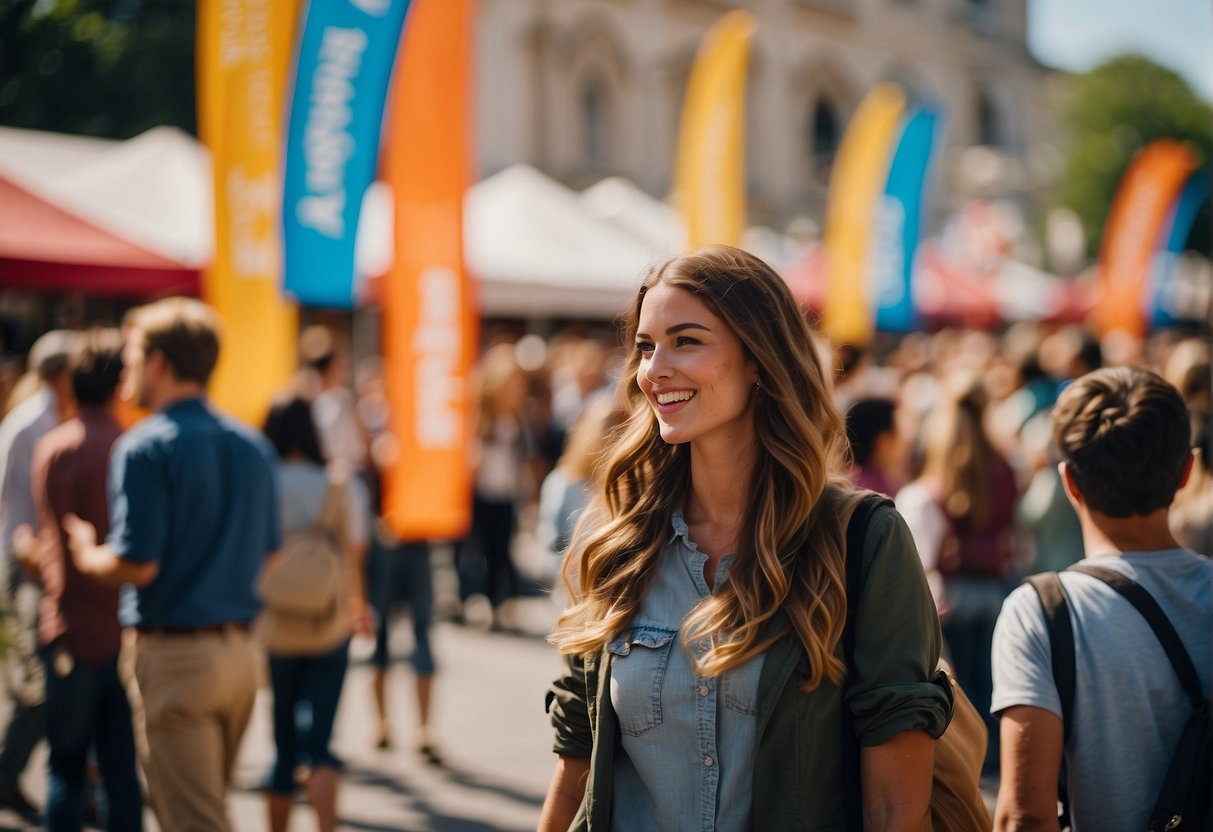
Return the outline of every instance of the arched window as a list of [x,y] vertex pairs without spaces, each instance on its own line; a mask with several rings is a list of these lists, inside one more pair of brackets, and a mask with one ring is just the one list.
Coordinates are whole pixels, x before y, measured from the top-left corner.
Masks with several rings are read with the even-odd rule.
[[814,106],[812,133],[812,146],[814,155],[827,155],[831,156],[837,151],[841,138],[841,125],[836,109],[832,103],[825,99],[819,99]]
[[979,87],[977,91],[976,102],[976,144],[994,147],[1001,146],[1003,137],[1001,121],[998,109],[989,91]]
[[814,181],[823,186],[828,182],[829,173],[842,138],[842,122],[836,106],[827,98],[821,97],[814,104],[808,131],[808,156]]
[[581,85],[578,101],[581,130],[581,143],[582,157],[586,167],[590,169],[604,169],[607,165],[608,141],[610,117],[610,100],[608,88],[602,78],[596,75],[589,75]]

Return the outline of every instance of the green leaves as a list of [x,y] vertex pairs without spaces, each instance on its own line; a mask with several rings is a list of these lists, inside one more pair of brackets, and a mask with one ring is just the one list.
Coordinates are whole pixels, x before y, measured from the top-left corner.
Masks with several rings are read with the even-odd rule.
[[[1121,176],[1137,151],[1156,138],[1172,138],[1189,141],[1207,170],[1213,155],[1213,112],[1178,75],[1144,57],[1130,54],[1118,57],[1081,76],[1074,76],[1064,102],[1061,122],[1068,141],[1065,170],[1056,200],[1075,211],[1083,223],[1091,255],[1098,251],[1103,228]],[[1210,245],[1209,222],[1197,220],[1189,246],[1208,252]]]
[[8,0],[0,3],[0,123],[13,126],[126,139],[158,124],[171,124],[195,132],[194,43],[196,4],[189,0]]

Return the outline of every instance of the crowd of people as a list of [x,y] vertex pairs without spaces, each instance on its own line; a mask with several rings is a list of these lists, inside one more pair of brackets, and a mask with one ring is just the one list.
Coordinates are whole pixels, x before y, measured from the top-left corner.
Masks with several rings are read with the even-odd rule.
[[[953,716],[955,693],[937,665],[943,657],[987,724],[983,774],[1001,779],[996,828],[1051,828],[1064,757],[1074,830],[1122,829],[1149,814],[1188,706],[1145,622],[1109,603],[1117,589],[1076,571],[1092,560],[1145,587],[1172,619],[1208,697],[1213,626],[1213,437],[1209,337],[1161,333],[1139,346],[1103,345],[1081,327],[1020,323],[999,334],[951,328],[832,350],[820,340],[780,277],[752,254],[717,246],[658,265],[639,289],[621,345],[612,337],[557,336],[541,346],[491,336],[473,374],[471,530],[451,550],[459,585],[456,621],[483,596],[493,629],[510,628],[509,601],[529,591],[513,550],[521,527],[549,551],[546,579],[563,609],[550,640],[568,659],[548,698],[558,759],[540,828],[685,828],[693,818],[716,829],[849,828],[918,829],[931,805],[931,750]],[[330,747],[353,635],[371,638],[376,746],[394,746],[387,684],[394,616],[406,607],[412,620],[416,752],[429,764],[443,763],[431,725],[437,664],[432,646],[434,541],[396,539],[382,521],[378,462],[388,423],[382,371],[374,356],[356,362],[342,332],[316,325],[301,333],[299,373],[256,431],[216,412],[204,394],[221,345],[217,319],[202,302],[177,297],[135,309],[119,328],[48,332],[33,345],[0,427],[0,537],[5,561],[6,685],[13,705],[0,750],[0,806],[35,814],[18,782],[39,740],[50,743],[45,828],[74,831],[98,810],[107,829],[142,829],[144,796],[164,829],[229,829],[225,794],[263,676],[272,690],[276,759],[264,782],[270,829],[286,830],[297,792],[304,792],[321,830],[337,829],[341,763]],[[1078,667],[1073,714],[1054,680],[1047,620],[1024,576],[1064,570]],[[852,588],[847,569],[850,512],[874,492],[855,551],[863,586]],[[308,557],[332,567],[328,601],[298,578]],[[1112,737],[1098,727],[1113,706],[1136,709]],[[325,606],[323,624],[306,631],[297,619],[305,605]],[[1117,778],[1129,784],[1115,802],[1099,796]]]
[[[718,247],[668,261],[648,274],[627,321],[623,426],[604,443],[567,556],[565,579],[571,601],[551,638],[569,662],[548,696],[558,758],[541,829],[656,828],[773,829],[919,829],[927,817],[940,829],[1204,829],[1210,821],[1208,717],[1213,629],[1213,564],[1207,556],[1213,510],[1209,339],[1163,333],[1140,348],[1115,340],[1107,369],[1100,343],[1080,328],[1024,324],[1002,335],[948,330],[905,337],[879,356],[850,346],[835,351],[833,396],[816,345],[779,277],[746,253]],[[958,682],[987,720],[983,773],[1002,776],[993,820],[979,806],[964,825],[938,821],[946,788],[932,787],[930,740],[943,734],[954,703],[931,672],[941,652],[950,657]],[[898,512],[866,520],[882,547],[853,564],[838,546],[856,490],[893,496]],[[1024,576],[1078,563],[1058,586],[1069,608],[1014,588]],[[1119,593],[1151,613],[1145,617],[1113,600]],[[863,593],[853,596],[853,571],[862,577]],[[843,740],[822,726],[843,723]]]

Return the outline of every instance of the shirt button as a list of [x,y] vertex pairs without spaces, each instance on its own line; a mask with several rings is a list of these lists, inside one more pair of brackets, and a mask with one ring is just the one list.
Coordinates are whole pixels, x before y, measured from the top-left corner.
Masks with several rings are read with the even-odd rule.
[[705,685],[701,685],[699,688],[699,692],[700,696],[704,696],[706,697],[709,693],[709,688]]
[[704,761],[705,766],[710,767],[714,765],[714,760],[711,756],[707,756]]

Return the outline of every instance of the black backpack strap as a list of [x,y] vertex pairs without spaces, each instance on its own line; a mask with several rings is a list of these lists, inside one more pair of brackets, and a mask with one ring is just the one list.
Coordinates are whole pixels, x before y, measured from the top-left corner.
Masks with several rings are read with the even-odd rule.
[[1202,708],[1206,698],[1196,669],[1178,634],[1169,619],[1155,600],[1142,586],[1116,571],[1086,563],[1077,563],[1069,567],[1069,571],[1076,571],[1098,579],[1109,585],[1134,606],[1147,622],[1164,649],[1184,689],[1194,708]]
[[[1051,651],[1051,670],[1061,705],[1063,725],[1063,744],[1068,744],[1071,731],[1076,682],[1076,665],[1073,632],[1066,595],[1058,573],[1047,572],[1027,577],[1026,582],[1033,587],[1039,597],[1044,613]],[[1058,821],[1061,829],[1067,829],[1070,825],[1068,795],[1068,769],[1063,755],[1060,767],[1058,786],[1059,817]]]
[[1039,596],[1043,609],[1050,641],[1052,674],[1060,700],[1063,722],[1064,740],[1068,742],[1071,730],[1076,680],[1074,639],[1066,595],[1058,574],[1054,571],[1031,576],[1026,579]]
[[[853,674],[858,603],[862,593],[863,579],[863,554],[868,526],[872,516],[878,507],[894,505],[888,498],[872,493],[860,498],[851,515],[845,534],[844,557],[846,580],[846,617],[841,639],[848,678]],[[841,743],[843,794],[846,829],[852,832],[862,832],[862,795],[859,746],[854,729],[852,716],[844,700],[840,709],[842,737]]]

